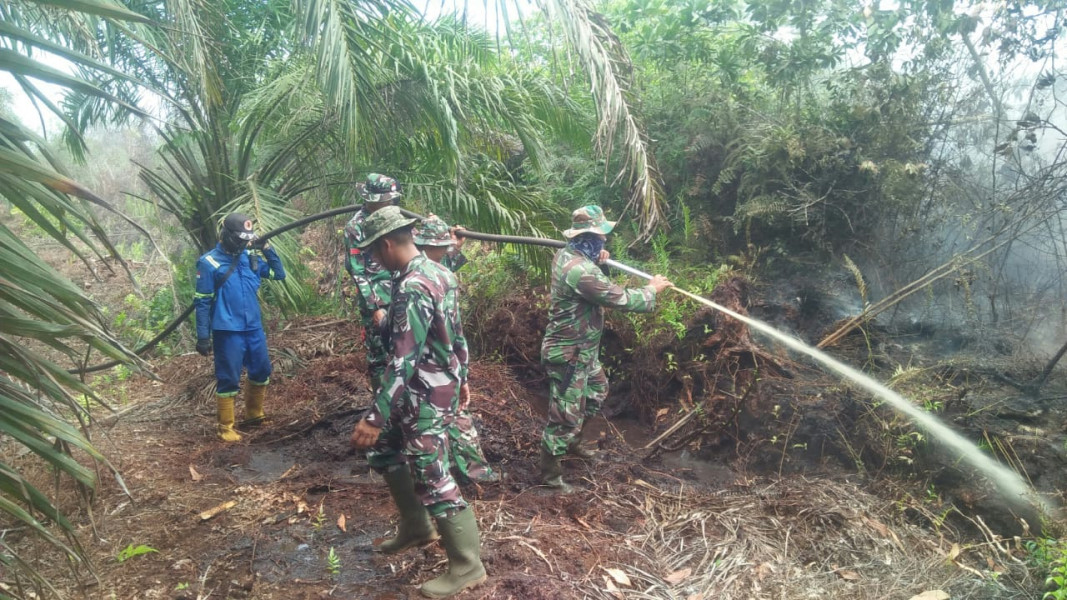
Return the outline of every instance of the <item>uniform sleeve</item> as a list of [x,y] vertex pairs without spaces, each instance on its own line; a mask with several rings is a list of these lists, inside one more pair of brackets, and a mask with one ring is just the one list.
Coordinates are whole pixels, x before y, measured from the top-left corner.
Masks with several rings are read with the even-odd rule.
[[261,250],[266,260],[266,264],[260,263],[259,274],[261,278],[270,278],[279,281],[285,280],[286,274],[283,265],[277,252],[272,247],[268,247]]
[[[355,248],[353,235],[350,229],[347,225],[344,230],[345,252],[344,260],[343,261],[346,272],[348,272],[350,276],[355,277],[357,272],[357,266],[355,263],[354,258],[359,255],[358,248]],[[358,250],[354,254],[353,250]]]
[[468,259],[460,252],[450,252],[443,257],[442,261],[442,265],[449,269],[452,273],[456,272],[468,263]]
[[614,283],[596,267],[582,269],[575,283],[575,290],[586,300],[595,304],[631,312],[650,312],[654,310],[656,295],[654,289],[649,286],[638,288],[624,288]]
[[197,339],[208,339],[211,334],[211,326],[210,322],[211,307],[215,293],[215,268],[202,256],[197,263],[196,281],[194,299],[196,318]]
[[364,250],[356,247],[355,237],[350,230],[350,228],[346,228],[345,238],[347,251],[346,269],[353,279],[361,295],[366,299],[370,297],[371,293],[371,282],[367,275],[365,263],[363,255]]
[[418,361],[423,352],[434,313],[433,301],[429,295],[416,291],[408,291],[394,295],[389,316],[392,328],[392,342],[393,352],[384,374],[381,386],[366,419],[371,425],[381,428],[387,423],[394,407],[405,391],[416,372]]
[[468,378],[469,368],[469,348],[468,343],[463,333],[461,320],[457,318],[456,331],[456,337],[453,343],[453,350],[460,364],[460,369],[459,373],[461,383],[466,383]]

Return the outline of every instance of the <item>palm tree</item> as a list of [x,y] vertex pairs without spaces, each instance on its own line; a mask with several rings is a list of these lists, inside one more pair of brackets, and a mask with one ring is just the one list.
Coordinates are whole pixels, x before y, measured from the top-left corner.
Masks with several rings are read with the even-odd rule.
[[[599,123],[593,140],[599,153],[609,157],[616,146],[621,147],[623,170],[617,174],[614,183],[625,182],[630,188],[629,209],[635,212],[643,235],[648,237],[657,226],[664,225],[662,202],[662,184],[648,142],[630,102],[629,59],[619,40],[587,0],[536,0],[537,6],[562,28],[573,52],[588,74]],[[385,1],[356,3],[343,0],[298,0],[306,39],[314,52],[320,84],[331,106],[340,114],[343,128],[352,139],[357,139],[375,113],[374,93],[376,81],[367,73],[375,73],[373,58],[392,40],[380,38],[381,14],[395,14],[409,8],[404,4]],[[439,115],[441,142],[450,143],[451,121],[446,113],[428,113]],[[520,8],[519,3],[499,2],[505,14],[509,5]],[[456,192],[464,193],[463,181],[459,179]],[[530,140],[523,138],[526,151],[532,150]]]
[[[144,3],[136,8],[163,28],[135,28],[132,43],[117,42],[107,29],[99,30],[97,42],[119,69],[148,84],[147,96],[160,99],[167,111],[166,123],[154,125],[163,141],[160,168],[141,167],[141,175],[159,206],[180,221],[193,245],[202,251],[214,244],[217,220],[224,214],[238,209],[256,216],[263,231],[294,219],[293,200],[300,195],[344,188],[371,170],[388,170],[408,184],[409,195],[431,210],[447,212],[469,225],[530,233],[541,232],[556,209],[535,188],[524,184],[505,163],[542,164],[547,138],[587,144],[588,132],[576,106],[543,73],[516,71],[495,51],[488,35],[472,33],[452,19],[427,25],[404,4],[345,3],[347,51],[343,68],[308,53],[320,48],[297,43],[297,33],[283,26],[292,20],[288,1],[253,2],[234,0],[203,5],[189,0]],[[65,101],[68,121],[81,126],[129,117],[130,109],[95,95],[73,91]],[[335,89],[328,70],[360,75],[353,88]],[[275,243],[284,262],[295,264],[296,244],[284,237]],[[96,83],[117,95],[128,87],[129,81],[111,77]],[[295,277],[282,284],[291,300],[306,292]]]

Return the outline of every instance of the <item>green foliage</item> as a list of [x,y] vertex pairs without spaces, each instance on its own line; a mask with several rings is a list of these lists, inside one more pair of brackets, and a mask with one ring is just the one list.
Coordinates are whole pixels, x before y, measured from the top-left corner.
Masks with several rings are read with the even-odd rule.
[[151,553],[158,553],[158,550],[143,544],[136,545],[136,546],[131,543],[117,554],[116,557],[117,562],[122,563],[132,558]]
[[528,264],[514,245],[501,245],[492,249],[483,247],[475,250],[468,247],[464,249],[469,264],[458,274],[464,285],[464,294],[461,299],[465,306],[465,314],[483,312],[510,295],[528,285],[531,280],[536,281],[544,276],[544,266]]
[[[122,309],[113,317],[113,326],[124,341],[134,346],[153,338],[167,326],[176,314],[174,301],[175,297],[170,286],[163,286],[154,292],[152,297],[146,300],[135,294],[129,294],[124,298]],[[169,349],[167,342],[163,342],[157,347],[166,354]]]
[[1055,538],[1040,538],[1027,541],[1024,546],[1027,552],[1027,561],[1030,567],[1036,571],[1039,576],[1045,577],[1045,585],[1048,590],[1042,595],[1042,600],[1062,600],[1067,599],[1067,543]]
[[321,502],[317,511],[313,518],[311,523],[314,530],[320,531],[324,525],[326,521],[326,515],[324,511],[324,507]]
[[342,569],[342,564],[339,555],[335,552],[335,548],[331,546],[326,557],[326,568],[330,575],[334,577],[338,576]]
[[[668,234],[660,233],[653,237],[650,244],[651,256],[645,261],[640,261],[629,256],[629,249],[625,247],[621,236],[608,239],[612,244],[612,254],[614,259],[634,266],[648,273],[664,275],[679,287],[700,296],[708,296],[720,282],[737,274],[728,266],[723,264],[714,269],[707,263],[693,263],[684,259],[686,246],[684,242],[675,242]],[[650,314],[625,313],[625,317],[632,325],[640,343],[647,339],[667,332],[679,341],[688,334],[691,317],[703,307],[687,298],[668,290],[657,296],[657,310]],[[620,276],[617,281],[622,285],[630,285],[629,276]],[[688,235],[682,228],[681,235]]]

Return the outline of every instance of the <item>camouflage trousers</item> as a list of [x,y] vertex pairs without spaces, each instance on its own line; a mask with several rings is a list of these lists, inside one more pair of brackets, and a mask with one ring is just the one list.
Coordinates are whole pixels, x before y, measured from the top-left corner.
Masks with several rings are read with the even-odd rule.
[[457,389],[450,401],[434,404],[429,393],[412,390],[405,394],[400,406],[393,410],[393,414],[374,445],[367,452],[368,464],[379,474],[401,465],[407,465],[411,470],[415,484],[415,491],[422,503],[433,517],[450,517],[464,510],[467,504],[449,470],[449,448],[447,424],[453,421]]
[[382,336],[380,327],[376,326],[373,321],[374,309],[360,306],[361,321],[363,328],[363,340],[366,351],[366,356],[368,368],[368,375],[373,394],[380,386],[382,378],[389,361],[388,348],[386,343]]
[[568,446],[574,441],[586,419],[591,418],[599,412],[608,392],[608,381],[599,360],[595,359],[589,362],[551,363],[545,365],[550,382],[550,401],[548,409],[548,422],[543,433],[542,444],[547,451],[556,456],[565,454]]
[[447,427],[447,433],[452,463],[459,473],[461,481],[480,481],[492,476],[493,472],[480,447],[479,438],[470,410],[464,409],[458,412],[452,421]]

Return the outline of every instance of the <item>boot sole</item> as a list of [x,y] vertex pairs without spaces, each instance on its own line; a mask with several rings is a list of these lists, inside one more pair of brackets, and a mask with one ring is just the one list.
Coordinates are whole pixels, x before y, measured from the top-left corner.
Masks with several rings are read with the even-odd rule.
[[452,597],[466,590],[471,589],[480,585],[486,581],[488,577],[486,573],[484,573],[478,578],[465,583],[453,592],[446,594],[435,594],[425,591],[420,585],[420,592],[424,597],[436,599]]
[[420,540],[412,541],[399,548],[387,550],[381,548],[381,545],[373,547],[371,551],[387,555],[392,555],[400,553],[412,548],[424,546],[433,543],[440,539],[440,535],[437,534],[431,538]]
[[544,484],[540,484],[538,492],[542,495],[550,496],[567,495],[574,493],[576,489],[568,484],[561,486],[553,486]]

